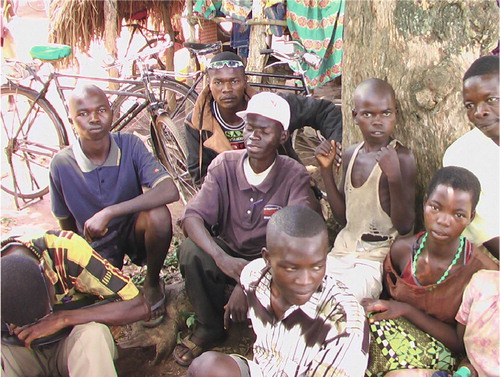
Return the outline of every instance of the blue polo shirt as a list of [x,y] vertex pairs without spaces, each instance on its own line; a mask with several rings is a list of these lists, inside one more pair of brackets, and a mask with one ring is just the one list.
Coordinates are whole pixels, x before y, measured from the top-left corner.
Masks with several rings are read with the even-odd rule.
[[[73,216],[76,221],[79,233],[82,234],[85,221],[101,210],[111,205],[119,203],[135,198],[143,193],[142,186],[151,188],[170,176],[162,166],[146,148],[141,140],[136,135],[125,133],[111,133],[111,144],[109,153],[105,162],[99,166],[86,157],[81,148],[79,140],[70,146],[56,154],[50,163],[50,191],[52,212],[57,219],[63,219]],[[126,220],[128,215],[112,219],[108,227],[109,230],[117,229],[119,224]]]

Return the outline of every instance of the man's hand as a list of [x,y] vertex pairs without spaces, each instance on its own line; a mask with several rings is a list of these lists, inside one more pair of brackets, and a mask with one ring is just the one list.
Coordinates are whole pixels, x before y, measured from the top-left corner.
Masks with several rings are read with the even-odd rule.
[[64,321],[61,312],[54,312],[41,320],[35,324],[28,326],[19,327],[12,325],[10,329],[12,334],[16,335],[21,341],[25,343],[25,345],[29,350],[31,344],[34,340],[42,338],[56,333],[65,327]]
[[315,156],[321,168],[325,169],[330,168],[335,164],[337,172],[342,162],[342,147],[341,143],[331,140],[332,141],[324,140],[315,150]]
[[391,319],[399,318],[403,316],[406,312],[408,305],[404,303],[396,301],[378,300],[366,298],[361,301],[361,304],[364,308],[366,313],[371,312],[380,312],[373,315],[369,318],[370,322]]
[[225,274],[233,279],[239,283],[240,274],[243,269],[249,262],[245,259],[232,257],[225,253],[221,253],[215,261],[217,265]]
[[102,237],[106,234],[108,230],[107,226],[112,218],[107,208],[103,209],[95,214],[85,222],[84,227],[83,234],[85,239],[90,243],[97,239]]
[[224,316],[224,328],[227,329],[230,327],[231,322],[244,322],[247,318],[248,305],[246,297],[241,286],[237,284],[234,289],[227,303],[224,307],[225,311]]
[[401,176],[401,173],[399,159],[397,152],[395,147],[390,146],[382,147],[380,151],[376,155],[376,159],[383,173],[387,176],[389,180],[396,177]]

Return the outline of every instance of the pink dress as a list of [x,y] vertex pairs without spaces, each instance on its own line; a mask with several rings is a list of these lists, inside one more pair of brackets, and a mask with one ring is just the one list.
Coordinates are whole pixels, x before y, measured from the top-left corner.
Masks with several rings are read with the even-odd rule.
[[464,292],[462,303],[456,316],[456,320],[460,323],[466,326],[464,340],[467,356],[478,373],[479,377],[488,377],[499,376],[500,372],[500,365],[498,352],[500,344],[500,272],[491,270],[481,270],[474,274],[469,284]]

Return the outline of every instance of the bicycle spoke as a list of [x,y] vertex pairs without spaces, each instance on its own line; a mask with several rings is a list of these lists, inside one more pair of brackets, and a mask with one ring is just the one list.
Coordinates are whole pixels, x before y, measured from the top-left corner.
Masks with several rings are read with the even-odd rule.
[[1,188],[17,198],[25,200],[39,198],[48,192],[48,171],[50,162],[53,156],[67,143],[61,122],[52,106],[43,98],[38,98],[38,93],[28,88],[7,85],[2,87],[1,100],[2,98],[1,127],[1,140],[2,148],[6,156],[2,161]]

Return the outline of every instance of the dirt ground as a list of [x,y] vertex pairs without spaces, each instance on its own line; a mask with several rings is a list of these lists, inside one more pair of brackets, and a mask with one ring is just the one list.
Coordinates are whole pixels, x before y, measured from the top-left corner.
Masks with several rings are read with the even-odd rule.
[[[25,238],[37,237],[47,230],[57,228],[57,224],[50,211],[50,200],[48,195],[41,200],[36,202],[19,211],[16,209],[13,198],[2,191],[1,196],[1,239],[16,235]],[[174,360],[172,356],[160,361],[157,366],[152,364],[155,354],[155,349],[152,345],[148,347],[128,349],[118,349],[119,356],[116,362],[119,377],[144,377],[185,376],[186,368],[179,366]],[[244,355],[251,356],[251,349],[254,337],[252,330],[248,328],[248,324],[240,324],[231,328],[228,338],[217,350],[227,353],[238,353]],[[169,206],[174,221],[181,215],[184,207],[179,201]],[[132,266],[127,267],[126,271],[133,275],[141,272],[139,268]],[[125,337],[130,330],[129,325],[122,328],[120,336]],[[168,273],[177,275],[173,279],[181,279],[177,272],[171,269]],[[179,229],[175,228],[174,232],[175,236],[180,237]]]

